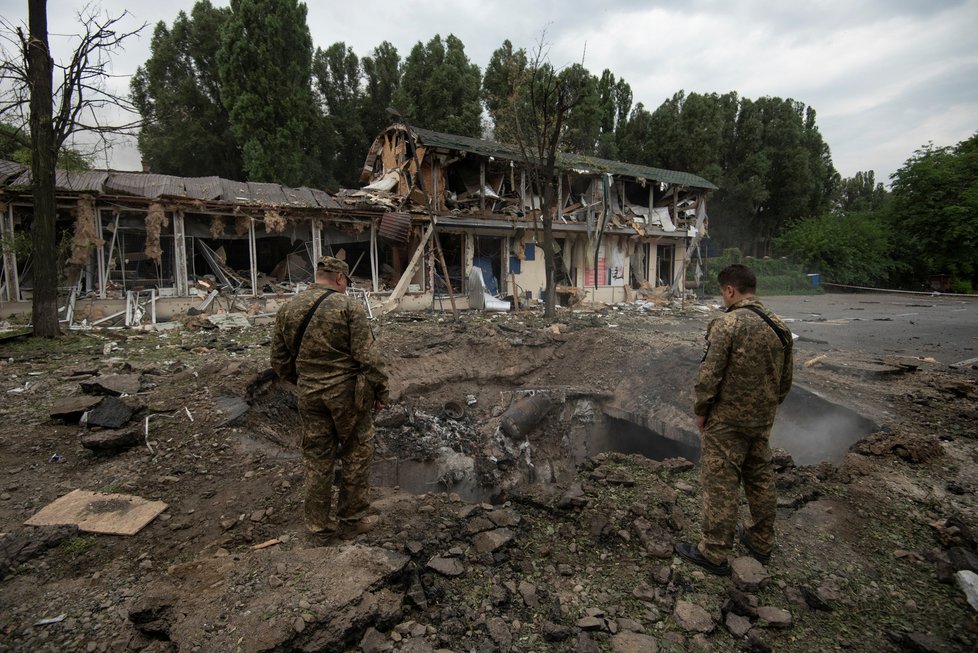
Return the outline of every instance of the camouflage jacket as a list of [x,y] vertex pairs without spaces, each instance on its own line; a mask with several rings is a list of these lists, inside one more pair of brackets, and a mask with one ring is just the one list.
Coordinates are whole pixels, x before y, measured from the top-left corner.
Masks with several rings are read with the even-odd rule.
[[[388,380],[383,359],[377,346],[364,309],[359,302],[342,293],[333,293],[322,302],[308,324],[295,362],[300,396],[318,393],[340,396],[351,391],[356,385],[358,375],[373,391],[374,397],[386,403],[388,396]],[[306,314],[327,288],[314,284],[300,293],[279,309],[272,338],[270,362],[273,369],[281,376],[290,359],[297,332]]]
[[[713,320],[707,329],[705,354],[699,368],[695,385],[695,414],[730,424],[746,426],[768,426],[773,424],[777,407],[785,399],[791,386],[793,358],[790,346],[790,332],[781,320],[753,297],[739,301],[731,306],[725,314]],[[786,351],[776,333],[761,317],[750,310],[738,310],[747,305],[753,305],[761,309],[789,338],[789,347]]]

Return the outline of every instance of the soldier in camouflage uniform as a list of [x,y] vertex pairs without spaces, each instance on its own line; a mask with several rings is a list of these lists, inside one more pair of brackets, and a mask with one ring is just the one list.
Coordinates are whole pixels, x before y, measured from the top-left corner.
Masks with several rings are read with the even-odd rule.
[[[345,294],[349,280],[347,263],[327,256],[318,261],[316,283],[298,294],[278,310],[271,348],[271,365],[278,375],[297,384],[299,411],[303,429],[301,446],[305,471],[304,513],[308,529],[314,533],[335,533],[339,527],[332,511],[332,493],[335,461],[338,454],[342,464],[342,477],[336,514],[340,521],[353,522],[363,516],[369,507],[368,495],[369,473],[374,451],[372,413],[381,409],[388,399],[388,382],[384,364],[362,305]],[[324,293],[330,293],[314,310],[299,343],[296,335],[310,310]],[[292,369],[293,353],[297,345],[298,351]]]
[[[680,556],[720,576],[730,572],[725,558],[732,547],[736,533],[748,552],[763,563],[767,563],[774,545],[774,527],[777,501],[769,438],[778,405],[783,402],[791,387],[793,363],[790,332],[781,320],[755,298],[756,276],[747,266],[735,264],[723,270],[717,275],[727,312],[708,326],[706,350],[695,383],[695,420],[701,435],[701,475],[703,499],[702,538],[698,544],[677,543],[676,550]],[[738,524],[739,486],[742,481],[749,506],[752,524],[746,528]]]

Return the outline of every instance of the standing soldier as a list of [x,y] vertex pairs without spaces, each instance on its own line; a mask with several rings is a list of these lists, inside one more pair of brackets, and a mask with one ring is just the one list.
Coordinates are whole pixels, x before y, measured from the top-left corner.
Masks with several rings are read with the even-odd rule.
[[[349,281],[349,268],[345,262],[326,255],[317,262],[316,283],[279,308],[271,346],[271,366],[280,377],[295,382],[298,387],[298,406],[303,429],[301,446],[305,471],[304,506],[305,521],[309,532],[330,535],[338,532],[338,522],[357,522],[368,510],[369,473],[374,451],[371,411],[379,411],[388,400],[388,382],[384,364],[361,304],[345,294]],[[342,479],[335,518],[332,512],[332,493],[335,461],[338,455],[342,463]]]
[[[717,276],[727,313],[712,321],[708,328],[706,350],[698,371],[695,387],[695,423],[701,434],[702,538],[697,545],[681,542],[674,547],[681,557],[717,575],[726,575],[730,572],[726,557],[732,547],[735,533],[751,555],[764,564],[768,563],[774,544],[774,527],[777,500],[769,438],[778,405],[785,400],[792,383],[792,335],[782,321],[755,298],[756,276],[747,266],[735,264],[723,269]],[[749,506],[752,524],[746,528],[738,523],[739,486],[742,481]]]

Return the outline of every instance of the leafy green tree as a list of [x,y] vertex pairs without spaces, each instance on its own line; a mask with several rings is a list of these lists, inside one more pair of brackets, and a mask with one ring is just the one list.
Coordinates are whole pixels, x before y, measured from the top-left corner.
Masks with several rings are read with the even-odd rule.
[[978,133],[952,147],[938,147],[930,144],[916,151],[892,177],[890,205],[888,209],[892,231],[899,237],[898,249],[910,264],[911,276],[903,276],[901,280],[919,287],[928,275],[948,274],[953,276],[963,285],[978,289]]
[[885,281],[904,266],[894,258],[892,233],[881,212],[853,212],[846,214],[828,213],[821,217],[804,219],[790,226],[774,243],[774,252],[802,265],[807,271],[820,273],[826,281],[850,285],[874,286]]
[[[767,254],[772,242],[787,226],[800,219],[821,215],[830,208],[839,183],[828,148],[817,129],[814,110],[798,102],[777,98],[739,99],[735,93],[702,95],[679,92],[664,103],[649,117],[641,112],[634,112],[623,130],[622,151],[639,156],[638,163],[699,174],[720,187],[710,203],[711,235],[725,246],[734,246],[755,254]],[[641,147],[624,144],[624,135],[649,133]]]
[[486,68],[482,84],[482,97],[493,124],[495,139],[509,143],[515,141],[516,127],[513,123],[514,118],[513,109],[517,91],[525,78],[528,63],[525,49],[514,50],[510,40],[505,40],[501,46],[494,51]]
[[188,15],[181,10],[169,29],[163,21],[157,24],[152,38],[150,57],[136,72],[130,84],[132,100],[145,122],[138,136],[138,147],[144,161],[155,173],[189,176],[215,175],[233,179],[244,179],[243,162],[239,146],[231,131],[228,113],[221,101],[221,85],[217,63],[222,31],[231,15],[231,9],[214,7],[208,0],[199,0]]
[[481,76],[478,66],[469,62],[461,40],[450,34],[444,42],[437,34],[426,46],[419,41],[414,47],[404,63],[400,86],[394,94],[393,103],[395,108],[417,126],[465,136],[477,137],[481,136],[481,116],[482,106],[480,100]]
[[[29,145],[30,141],[30,135],[7,123],[0,122],[0,160],[6,160],[16,162],[28,166],[32,165],[32,151]],[[89,170],[92,166],[92,155],[67,147],[62,147],[58,155],[56,167],[63,170],[76,171]]]
[[592,155],[596,153],[598,141],[601,134],[602,105],[599,89],[599,80],[581,64],[574,64],[559,71],[559,83],[572,95],[579,99],[567,113],[561,143],[562,150],[579,154]]
[[605,69],[599,82],[599,90],[601,110],[600,125],[600,134],[595,154],[601,157],[611,159],[618,159],[619,155],[621,130],[627,122],[633,98],[631,86],[622,78],[616,80],[610,70]]
[[309,185],[320,186],[327,182],[321,152],[332,146],[313,92],[311,81],[313,46],[306,19],[306,5],[296,0],[231,0],[231,15],[224,26],[218,57],[222,102],[229,114],[231,130],[240,146],[246,175],[251,180],[271,181],[293,186]]
[[[392,98],[400,83],[400,58],[396,49],[391,43],[384,41],[374,49],[372,56],[366,56],[361,59],[361,66],[365,81],[365,86],[360,113],[364,132],[370,140],[377,136],[391,121],[386,109],[392,106]],[[367,153],[365,148],[358,163],[358,170],[362,162],[362,158]]]
[[313,61],[313,73],[326,110],[326,124],[336,145],[333,157],[328,165],[340,186],[353,187],[359,178],[359,169],[371,140],[376,134],[367,135],[361,117],[361,110],[364,104],[364,95],[361,84],[362,76],[361,64],[355,53],[341,41],[330,46],[327,50],[317,49]]
[[652,129],[652,115],[640,101],[633,109],[625,122],[618,128],[618,151],[620,160],[641,165],[653,165],[653,158],[647,147],[647,143],[651,141]]
[[874,211],[882,209],[888,200],[889,194],[881,182],[877,183],[875,179],[874,170],[864,172],[859,170],[852,178],[846,178],[841,181],[839,191],[838,210],[845,213],[856,211]]

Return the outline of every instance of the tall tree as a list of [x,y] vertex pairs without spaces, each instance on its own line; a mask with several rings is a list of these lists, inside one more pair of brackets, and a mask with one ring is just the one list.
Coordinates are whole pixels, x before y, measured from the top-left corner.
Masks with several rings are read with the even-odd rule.
[[573,64],[559,72],[560,85],[577,99],[573,107],[569,109],[565,118],[561,143],[562,149],[579,154],[595,155],[599,137],[601,133],[601,122],[602,110],[598,79],[581,64]]
[[252,180],[279,182],[290,186],[321,185],[326,181],[321,154],[328,138],[312,88],[311,73],[313,45],[306,19],[307,5],[296,0],[230,0],[232,13],[224,27],[218,56],[222,102],[229,113],[231,130],[241,147],[245,173]]
[[515,50],[510,40],[505,40],[501,46],[494,51],[486,67],[482,85],[482,97],[493,125],[494,139],[505,142],[515,142],[515,127],[512,121],[514,117],[512,111],[515,96],[524,78],[528,62],[525,49]]
[[882,209],[885,205],[889,195],[882,182],[876,182],[874,170],[868,171],[858,171],[853,177],[843,179],[840,184],[838,206],[838,210],[844,213],[859,211],[874,211]]
[[327,168],[332,171],[332,176],[341,186],[352,187],[357,182],[364,155],[372,139],[376,134],[367,135],[360,115],[364,104],[364,95],[361,82],[362,74],[360,61],[354,52],[342,42],[337,42],[325,50],[317,49],[313,61],[313,72],[318,90],[324,103],[326,123],[337,146]]
[[400,58],[396,49],[391,43],[384,41],[375,48],[371,56],[365,56],[360,60],[365,80],[365,90],[360,114],[365,134],[372,139],[384,129],[391,120],[385,109],[391,107],[394,94],[400,83]]
[[[132,112],[130,104],[106,90],[108,55],[121,49],[124,40],[143,29],[123,30],[122,17],[103,16],[86,6],[78,15],[81,31],[74,39],[75,47],[67,63],[56,63],[50,54],[47,24],[46,0],[28,0],[28,33],[3,21],[3,40],[18,47],[15,53],[3,48],[3,62],[0,66],[0,84],[4,98],[0,106],[0,120],[12,122],[18,135],[28,133],[24,126],[29,123],[33,203],[32,230],[33,262],[33,332],[35,336],[52,338],[60,335],[57,307],[58,259],[56,252],[56,226],[55,169],[59,154],[74,135],[84,132],[93,133],[104,140],[109,134],[132,130],[133,125],[108,125],[103,122],[103,110],[110,106]],[[59,73],[58,86],[54,85],[55,70]]]
[[231,130],[228,112],[221,101],[221,88],[217,59],[223,28],[232,14],[229,8],[216,8],[207,0],[198,0],[189,16],[181,10],[170,29],[162,21],[155,27],[149,58],[136,72],[131,82],[131,98],[146,122],[138,136],[138,146],[144,162],[155,172],[188,176],[215,175],[233,179],[244,179],[244,169],[240,148]]
[[393,98],[394,107],[417,126],[460,135],[476,137],[481,136],[481,116],[482,106],[480,100],[481,75],[478,66],[469,62],[462,41],[450,34],[443,43],[439,34],[424,45],[419,40],[404,63],[400,85]]
[[600,108],[599,125],[600,131],[595,154],[603,158],[614,159],[619,159],[619,133],[626,122],[631,109],[632,93],[630,86],[624,79],[616,79],[613,73],[605,68],[598,83],[598,88]]
[[[738,99],[736,94],[686,94],[680,91],[656,110],[648,121],[650,136],[645,145],[642,163],[699,174],[721,187],[711,204],[711,235],[725,246],[736,246],[749,253],[765,255],[775,238],[794,221],[823,214],[831,206],[840,179],[832,164],[829,150],[817,129],[814,110],[796,101],[767,97],[756,100]],[[625,132],[635,132],[635,125],[626,125]],[[635,112],[629,122],[645,117]]]
[[962,291],[978,290],[978,133],[952,147],[938,147],[930,144],[916,151],[892,177],[890,207],[891,227],[899,240],[898,249],[912,265],[913,278],[905,280],[921,286],[928,275],[948,274],[956,278]]

